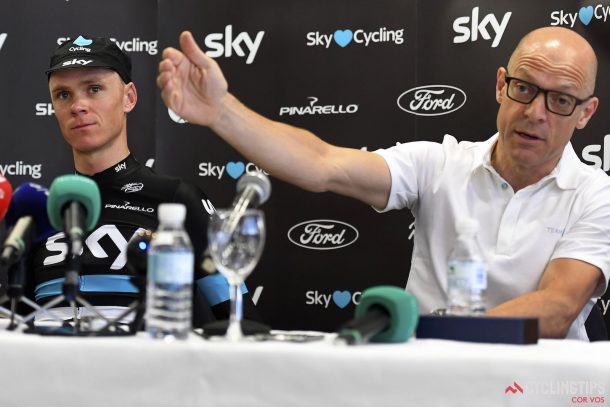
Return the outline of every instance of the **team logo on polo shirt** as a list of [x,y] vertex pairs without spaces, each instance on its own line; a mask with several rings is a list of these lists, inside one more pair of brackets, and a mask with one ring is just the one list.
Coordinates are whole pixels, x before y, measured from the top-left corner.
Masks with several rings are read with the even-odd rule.
[[142,190],[144,186],[143,183],[137,182],[133,183],[128,183],[121,187],[121,191],[125,192],[126,193],[131,193],[138,192]]

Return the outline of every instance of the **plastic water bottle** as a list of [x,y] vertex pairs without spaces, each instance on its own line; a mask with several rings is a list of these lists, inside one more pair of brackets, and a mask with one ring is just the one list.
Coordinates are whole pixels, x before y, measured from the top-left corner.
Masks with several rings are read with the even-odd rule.
[[159,227],[150,244],[148,255],[148,276],[146,310],[146,330],[153,338],[178,339],[186,339],[191,327],[192,301],[192,290],[194,274],[194,256],[190,240],[183,226],[186,214],[186,207],[181,204],[161,204],[158,209]]
[[479,226],[477,221],[473,219],[463,219],[458,222],[457,229],[458,236],[454,246],[449,256],[448,267],[448,298],[447,313],[454,315],[482,315],[485,311],[484,294],[487,287],[487,268],[482,251],[478,243],[477,234]]

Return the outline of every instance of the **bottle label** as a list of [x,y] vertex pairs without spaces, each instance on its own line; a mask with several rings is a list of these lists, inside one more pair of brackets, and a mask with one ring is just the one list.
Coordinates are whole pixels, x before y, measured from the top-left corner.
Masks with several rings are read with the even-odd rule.
[[194,265],[194,256],[192,252],[186,251],[160,252],[150,251],[148,257],[148,279],[157,283],[172,284],[192,284],[194,277],[193,269]]
[[483,262],[471,260],[466,261],[462,260],[454,260],[449,262],[448,287],[450,289],[486,290],[487,286],[487,276],[485,264]]

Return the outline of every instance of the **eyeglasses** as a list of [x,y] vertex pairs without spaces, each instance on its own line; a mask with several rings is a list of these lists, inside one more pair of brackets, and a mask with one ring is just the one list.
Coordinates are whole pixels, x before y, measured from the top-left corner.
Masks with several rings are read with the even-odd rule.
[[555,114],[563,116],[568,116],[572,115],[576,107],[592,97],[592,95],[582,100],[568,94],[556,91],[544,89],[538,86],[523,80],[513,77],[505,76],[505,81],[507,85],[507,94],[510,99],[523,104],[529,104],[537,97],[540,92],[544,93],[545,97],[545,105],[547,110]]

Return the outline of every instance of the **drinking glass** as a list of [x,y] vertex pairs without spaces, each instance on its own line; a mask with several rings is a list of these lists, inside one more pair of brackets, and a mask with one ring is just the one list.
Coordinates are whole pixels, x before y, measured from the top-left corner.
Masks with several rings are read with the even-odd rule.
[[230,286],[230,318],[225,338],[231,341],[239,341],[243,339],[243,335],[241,327],[242,311],[242,299],[241,286],[246,278],[252,271],[261,257],[265,240],[265,230],[264,215],[261,210],[253,209],[248,209],[244,211],[235,211],[231,209],[218,209],[211,217],[208,227],[208,243],[211,256],[219,272],[227,278]]

